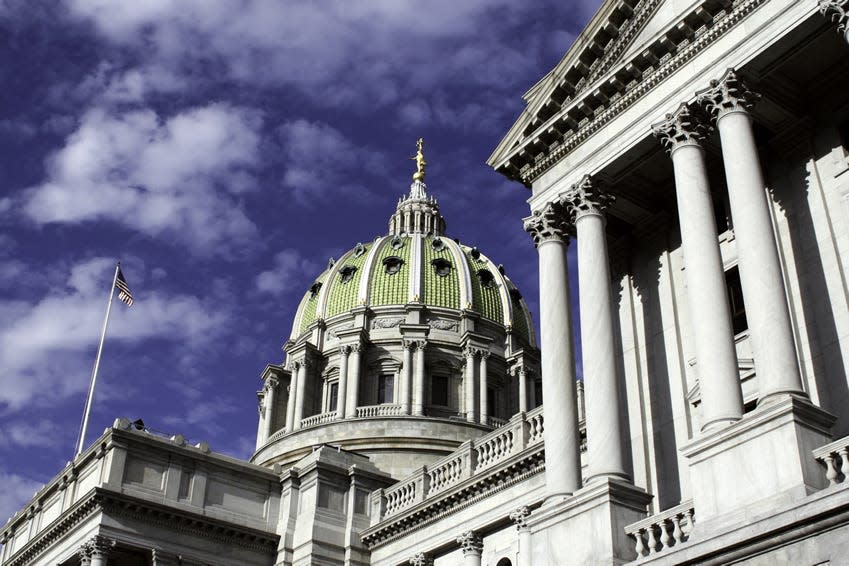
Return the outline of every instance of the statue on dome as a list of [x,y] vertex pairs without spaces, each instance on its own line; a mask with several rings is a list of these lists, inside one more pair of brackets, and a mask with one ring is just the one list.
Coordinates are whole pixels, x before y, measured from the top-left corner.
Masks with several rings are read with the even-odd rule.
[[417,141],[417,152],[415,156],[411,157],[411,159],[416,161],[417,171],[413,175],[413,181],[423,181],[425,176],[425,167],[427,164],[423,154],[423,138],[419,138]]

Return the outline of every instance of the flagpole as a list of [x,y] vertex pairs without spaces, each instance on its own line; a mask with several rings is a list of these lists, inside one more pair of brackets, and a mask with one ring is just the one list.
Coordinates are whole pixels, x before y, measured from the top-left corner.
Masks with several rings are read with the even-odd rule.
[[79,455],[83,450],[91,407],[93,400],[94,393],[98,370],[104,343],[116,284],[120,267],[120,262],[117,263],[110,292],[100,340],[94,365],[89,387],[87,401],[86,403],[75,457]]

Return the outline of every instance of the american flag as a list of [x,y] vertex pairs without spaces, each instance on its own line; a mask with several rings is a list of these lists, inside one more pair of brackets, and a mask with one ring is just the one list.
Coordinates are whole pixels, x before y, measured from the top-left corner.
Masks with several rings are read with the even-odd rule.
[[116,282],[116,286],[119,291],[118,295],[118,299],[125,303],[128,307],[133,305],[134,300],[131,292],[127,284],[122,272],[119,266],[118,270]]

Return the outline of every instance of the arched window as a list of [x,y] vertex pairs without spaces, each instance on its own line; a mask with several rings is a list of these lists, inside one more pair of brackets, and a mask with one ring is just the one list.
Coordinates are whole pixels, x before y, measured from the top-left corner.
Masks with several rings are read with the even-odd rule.
[[512,566],[512,563],[510,559],[506,557],[503,558],[502,558],[497,562],[496,566]]

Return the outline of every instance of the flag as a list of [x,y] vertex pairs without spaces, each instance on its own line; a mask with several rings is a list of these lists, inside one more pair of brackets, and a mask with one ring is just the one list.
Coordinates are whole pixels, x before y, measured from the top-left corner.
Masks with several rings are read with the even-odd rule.
[[116,286],[119,291],[118,295],[118,299],[125,303],[128,307],[133,305],[134,300],[131,292],[121,271],[119,266],[116,281]]

